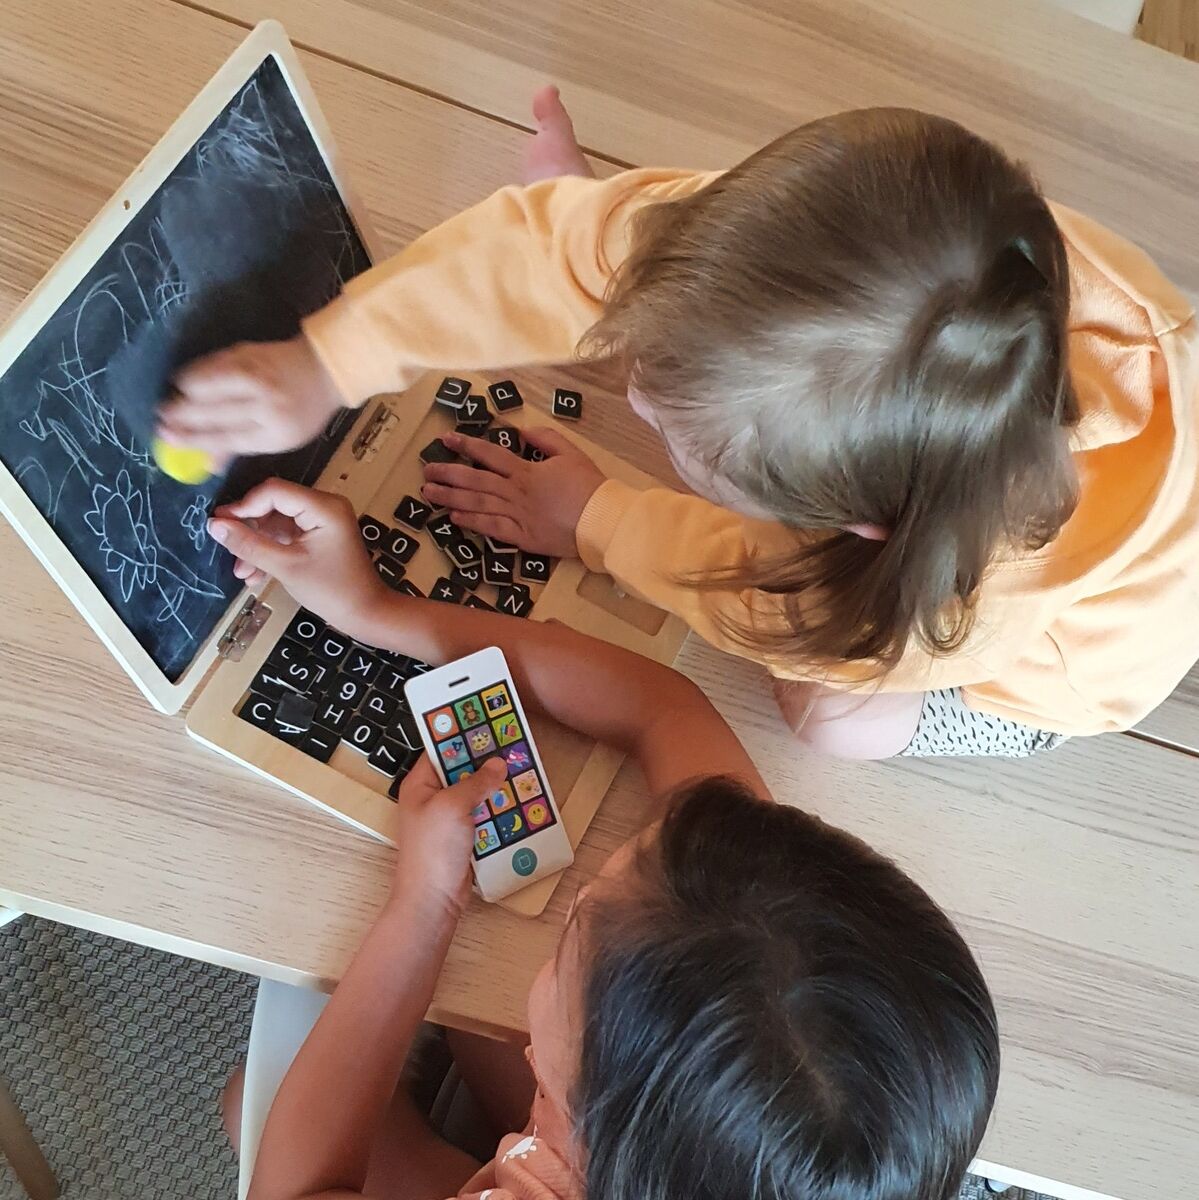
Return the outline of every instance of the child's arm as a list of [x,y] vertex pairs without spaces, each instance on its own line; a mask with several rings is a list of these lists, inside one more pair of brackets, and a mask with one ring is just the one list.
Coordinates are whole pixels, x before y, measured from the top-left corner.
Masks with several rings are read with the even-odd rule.
[[646,204],[677,198],[702,188],[715,174],[644,168],[601,180],[564,177],[524,187],[508,187],[423,235],[400,253],[348,283],[341,296],[303,322],[303,335],[289,342],[237,346],[193,363],[175,379],[180,395],[162,406],[159,436],[218,456],[289,449],[316,435],[339,403],[356,406],[375,394],[403,390],[428,368],[483,369],[519,364],[569,361],[582,334],[599,318],[606,285],[628,249],[628,222]]
[[[444,439],[450,448],[479,465],[429,463],[422,495],[430,504],[448,508],[455,524],[533,552],[580,557],[590,570],[610,575],[623,589],[681,618],[692,630],[716,648],[763,663],[780,678],[816,680],[843,691],[868,682],[870,692],[909,693],[972,684],[995,677],[997,655],[1014,650],[990,639],[987,664],[964,650],[949,656],[933,655],[914,639],[899,663],[879,680],[870,663],[834,664],[807,671],[748,645],[736,632],[748,626],[762,632],[785,632],[786,613],[783,596],[757,590],[694,586],[691,581],[717,569],[744,569],[754,560],[795,554],[802,535],[776,522],[745,517],[702,498],[663,487],[643,490],[604,476],[586,455],[552,427],[531,427],[521,432],[547,454],[544,462],[532,463],[486,441],[450,433]],[[1032,615],[1037,597],[1019,592],[1019,579],[989,589]],[[1022,629],[1019,617],[1006,628]]]
[[[250,1200],[338,1200],[363,1194],[372,1147],[387,1117],[414,1034],[430,1003],[440,969],[469,892],[469,862],[472,833],[470,811],[504,775],[496,759],[448,790],[442,790],[430,765],[424,759],[404,783],[399,796],[398,858],[391,897],[358,951],[327,1006],[293,1062],[272,1105],[254,1169]],[[465,1180],[445,1180],[445,1195],[454,1194]],[[407,1149],[415,1159],[419,1146]]]
[[[763,796],[769,795],[744,748],[695,684],[670,668],[557,624],[525,621],[457,606],[419,600],[393,593],[379,580],[362,545],[353,512],[343,499],[273,479],[253,490],[239,502],[221,508],[209,526],[213,536],[239,558],[238,574],[254,587],[269,572],[299,601],[351,637],[426,660],[444,662],[493,644],[503,648],[524,701],[590,737],[620,747],[637,758],[653,794],[662,794],[688,778],[714,774],[736,774]],[[298,533],[287,546],[246,525],[245,520],[275,522],[281,516],[298,527]]]

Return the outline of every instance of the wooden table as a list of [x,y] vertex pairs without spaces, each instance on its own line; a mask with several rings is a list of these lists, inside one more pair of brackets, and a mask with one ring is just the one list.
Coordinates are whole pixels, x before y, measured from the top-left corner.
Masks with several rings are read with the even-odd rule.
[[[394,246],[514,177],[530,89],[550,76],[562,81],[584,139],[603,165],[634,161],[728,162],[807,115],[865,103],[914,103],[962,117],[1029,157],[1055,196],[1080,205],[1146,244],[1183,283],[1199,291],[1199,233],[1193,232],[1193,164],[1199,160],[1198,69],[1068,16],[1013,0],[994,13],[948,0],[757,0],[750,6],[691,0],[605,6],[538,0],[507,8],[478,0],[282,0],[268,11],[249,0],[216,0],[226,18],[163,0],[113,0],[100,11],[80,2],[12,0],[0,13],[0,315],[12,309],[240,39],[239,22],[277,14],[294,35],[353,176],[387,245]],[[1131,1198],[1168,1196],[1199,1173],[1199,926],[1196,699],[1193,686],[1141,734],[1088,740],[1031,763],[832,764],[796,752],[771,709],[759,670],[690,642],[680,664],[705,686],[754,753],[776,795],[850,828],[895,857],[953,913],[981,957],[1000,1009],[1005,1055],[999,1105],[982,1154],[988,1173]],[[329,986],[340,974],[385,891],[391,853],[188,741],[178,720],[154,715],[10,531],[0,528],[0,903],[291,982]],[[478,905],[465,922],[438,989],[435,1015],[456,1025],[519,1028],[529,979],[552,947],[574,889],[650,812],[638,777],[623,771],[545,917],[532,923]],[[644,428],[603,394],[610,380],[593,371],[587,433],[650,470],[667,470]]]

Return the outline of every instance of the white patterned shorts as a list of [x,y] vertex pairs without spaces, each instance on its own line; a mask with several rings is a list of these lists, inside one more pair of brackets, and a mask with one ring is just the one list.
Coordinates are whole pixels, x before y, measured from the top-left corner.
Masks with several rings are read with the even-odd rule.
[[962,756],[981,757],[985,756],[1020,758],[1056,748],[1069,739],[1067,735],[1043,730],[969,708],[957,688],[926,692],[920,718],[911,742],[901,755],[916,757]]

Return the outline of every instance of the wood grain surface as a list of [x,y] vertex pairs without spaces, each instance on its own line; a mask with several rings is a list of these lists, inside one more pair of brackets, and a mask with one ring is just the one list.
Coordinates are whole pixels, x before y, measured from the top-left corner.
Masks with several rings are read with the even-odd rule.
[[277,16],[297,43],[527,127],[530,94],[547,80],[560,83],[583,144],[604,156],[631,163],[717,167],[731,164],[796,125],[836,110],[877,105],[914,106],[957,118],[1031,163],[1052,198],[1079,207],[1145,246],[1181,284],[1199,293],[1199,239],[1179,234],[1193,224],[1194,164],[1199,161],[1199,67],[1038,0],[753,0],[658,0],[653,4],[536,0],[497,4],[490,0],[204,0],[205,6],[244,22]]
[[[777,796],[847,826],[895,857],[954,914],[982,960],[998,1001],[1005,1045],[1001,1099],[983,1150],[987,1160],[1129,1200],[1177,1195],[1177,1181],[1199,1174],[1199,929],[1197,765],[1191,756],[1127,736],[1091,739],[1027,763],[917,762],[855,766],[797,753],[773,711],[759,670],[690,641],[682,661],[742,735]],[[629,37],[633,8],[602,11],[624,43],[570,6],[405,5],[417,36],[392,23],[390,3],[372,10],[328,0],[273,8],[303,41],[303,13],[349,30],[339,55],[370,71],[309,54],[304,61],[358,189],[391,247],[512,178],[524,134],[462,105],[493,95],[524,99],[546,64],[593,80],[596,127],[610,157],[691,157],[711,124],[710,161],[722,161],[807,93],[810,106],[895,85],[992,107],[996,120],[1046,143],[1080,192],[1098,184],[1117,208],[1121,183],[1163,189],[1180,215],[1183,183],[1196,157],[1166,163],[1167,130],[1178,129],[1177,153],[1191,145],[1183,110],[1189,84],[1154,58],[1119,59],[1105,31],[1011,3],[1009,23],[969,5],[894,3],[872,28],[864,4],[720,5],[673,1],[639,12],[645,39]],[[333,983],[385,893],[391,852],[186,740],[180,721],[153,713],[14,536],[0,529],[0,831],[0,902],[293,982]],[[29,289],[241,38],[231,22],[162,0],[114,0],[99,11],[81,2],[17,0],[0,11],[0,315]],[[520,1027],[526,990],[580,882],[653,811],[638,776],[622,770],[544,919],[531,922],[478,904],[461,929],[441,981],[434,1015],[468,1027]],[[605,394],[605,371],[589,367],[587,435],[648,470],[668,472],[649,432]],[[377,55],[405,61],[474,92],[448,104],[382,77]],[[1088,92],[1102,93],[1104,80],[1136,83],[1122,123],[1111,98],[1084,120]],[[1062,97],[1072,123],[1043,103],[1053,39],[1060,39]],[[1178,229],[1175,261],[1199,266],[1194,236]],[[1134,134],[1139,110],[1154,109],[1147,141]],[[660,80],[645,62],[664,41]],[[1009,78],[1021,36],[1032,44]],[[471,22],[507,22],[503,37]]]

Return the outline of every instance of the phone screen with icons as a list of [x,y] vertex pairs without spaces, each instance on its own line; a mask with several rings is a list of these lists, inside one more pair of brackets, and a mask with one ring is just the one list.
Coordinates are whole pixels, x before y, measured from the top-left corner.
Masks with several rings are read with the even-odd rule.
[[476,771],[486,760],[497,757],[504,759],[508,778],[476,807],[473,814],[475,828],[474,855],[478,861],[557,823],[540,768],[512,697],[508,681],[501,680],[422,713],[439,764],[450,785]]

